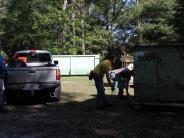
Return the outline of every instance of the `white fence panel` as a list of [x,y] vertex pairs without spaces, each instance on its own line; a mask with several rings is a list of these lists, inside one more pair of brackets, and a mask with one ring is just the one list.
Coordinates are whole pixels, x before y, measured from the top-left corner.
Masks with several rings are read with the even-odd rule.
[[94,68],[99,62],[99,55],[53,55],[53,59],[58,61],[59,62],[58,66],[59,66],[61,71],[61,75],[85,75],[89,74],[90,70],[94,69]]
[[58,61],[58,65],[60,68],[61,74],[64,75],[69,75],[70,73],[70,68],[71,64],[70,61],[71,63],[70,59],[71,60],[70,56],[58,55],[53,55],[53,60],[57,60]]

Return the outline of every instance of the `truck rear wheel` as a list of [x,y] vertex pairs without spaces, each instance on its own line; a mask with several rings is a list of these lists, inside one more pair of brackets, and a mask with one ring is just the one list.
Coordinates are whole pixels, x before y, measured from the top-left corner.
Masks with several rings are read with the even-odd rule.
[[55,88],[55,90],[53,94],[52,99],[54,101],[60,101],[61,97],[61,84],[59,84],[59,86]]

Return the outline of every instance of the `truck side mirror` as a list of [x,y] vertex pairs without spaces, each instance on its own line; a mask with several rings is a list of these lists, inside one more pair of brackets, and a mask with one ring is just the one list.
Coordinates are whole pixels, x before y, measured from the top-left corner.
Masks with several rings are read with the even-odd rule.
[[58,65],[58,61],[54,61],[54,64],[57,65]]

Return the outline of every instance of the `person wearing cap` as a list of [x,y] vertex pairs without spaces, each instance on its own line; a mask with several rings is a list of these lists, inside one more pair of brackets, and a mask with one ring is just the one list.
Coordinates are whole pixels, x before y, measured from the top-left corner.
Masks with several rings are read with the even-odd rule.
[[7,111],[3,108],[4,103],[3,96],[3,94],[4,80],[6,76],[6,72],[7,74],[5,63],[7,59],[7,54],[2,50],[2,46],[0,44],[0,113],[5,112]]
[[103,79],[104,75],[106,75],[106,78],[108,83],[111,87],[111,90],[115,89],[114,88],[113,84],[111,82],[109,75],[109,71],[112,70],[112,66],[115,61],[116,57],[113,55],[109,55],[106,60],[104,60],[98,64],[96,66],[93,71],[93,77],[95,82],[96,90],[97,88],[96,104],[96,108],[101,110],[102,108],[102,110],[106,107],[110,106],[112,104],[109,104],[107,100],[105,95],[105,91]]

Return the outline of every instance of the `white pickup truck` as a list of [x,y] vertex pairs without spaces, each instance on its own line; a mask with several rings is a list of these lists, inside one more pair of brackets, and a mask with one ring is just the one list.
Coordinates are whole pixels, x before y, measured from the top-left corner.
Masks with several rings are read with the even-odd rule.
[[53,97],[57,100],[60,100],[61,89],[60,76],[60,71],[58,65],[57,67],[58,62],[57,61],[53,61],[52,56],[48,51],[40,50],[22,50],[24,51],[19,51],[15,53],[13,60],[13,61],[8,64],[7,69],[8,76],[5,82],[5,95],[7,102],[10,102],[16,98],[22,97],[26,95],[36,96],[44,99],[45,98]]

